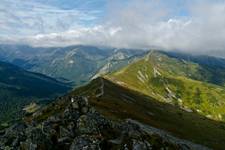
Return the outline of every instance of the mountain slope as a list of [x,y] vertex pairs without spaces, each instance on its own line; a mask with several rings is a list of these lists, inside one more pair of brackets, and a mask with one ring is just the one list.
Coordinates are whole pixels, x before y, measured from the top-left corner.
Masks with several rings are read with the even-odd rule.
[[52,78],[36,73],[29,72],[22,69],[16,66],[4,62],[0,62],[0,115],[0,119],[1,121],[5,121],[9,119],[16,118],[18,117],[18,111],[20,111],[24,105],[26,105],[33,101],[33,102],[38,101],[45,99],[50,99],[54,97],[64,93],[70,89],[69,85],[66,84],[58,81]]
[[194,111],[213,119],[220,120],[225,120],[225,105],[224,101],[225,93],[225,88],[221,86],[209,83],[205,80],[204,76],[207,76],[200,65],[196,63],[174,58],[168,56],[163,53],[153,51],[151,52],[143,58],[122,69],[111,74],[107,76],[107,78],[119,84],[132,89],[138,91],[155,98],[160,101],[165,102],[176,105],[185,110],[189,112]]
[[217,149],[221,149],[217,143],[221,143],[225,138],[224,134],[225,132],[224,128],[224,123],[221,123],[214,121],[208,119],[203,116],[196,114],[198,113],[189,112],[172,105],[159,102],[154,98],[132,90],[114,83],[108,80],[100,78],[91,82],[88,86],[75,90],[72,94],[73,96],[78,94],[88,96],[91,104],[100,112],[106,116],[114,120],[130,118],[155,127],[161,129],[168,131],[174,135],[180,138],[185,139]]
[[141,50],[127,49],[102,48],[91,46],[84,46],[80,45],[67,47],[37,48],[27,46],[15,45],[0,45],[0,58],[5,61],[7,61],[28,70],[41,73],[55,78],[68,80],[73,81],[75,86],[79,86],[87,82],[92,78],[97,76],[103,74],[113,71],[122,67],[132,62],[132,60],[142,56],[146,52]]
[[[139,129],[142,130],[141,135],[145,134],[144,139],[152,145],[155,149],[166,146],[171,149],[207,149],[206,147],[194,144],[195,143],[204,145],[214,149],[223,149],[224,145],[222,144],[225,139],[225,134],[224,123],[214,121],[210,120],[205,117],[192,112],[187,112],[172,105],[160,102],[153,98],[138,92],[129,89],[102,78],[97,78],[87,85],[77,89],[65,97],[61,97],[56,101],[30,116],[23,119],[27,122],[31,122],[36,126],[31,128],[34,129],[42,125],[42,129],[48,133],[49,129],[53,128],[57,133],[58,142],[63,140],[58,138],[66,134],[75,132],[75,138],[74,136],[67,138],[66,137],[68,146],[70,147],[71,141],[76,140],[78,135],[80,138],[80,131],[83,137],[91,138],[96,137],[94,129],[100,129],[100,134],[96,134],[104,141],[105,145],[115,149],[126,144],[130,145],[125,142],[133,141],[132,137],[137,139],[135,140],[139,142]],[[120,128],[127,119],[137,127],[132,131],[126,132],[134,127],[129,126],[119,131],[117,127],[113,122],[120,123]],[[97,110],[97,114],[103,115],[105,119],[96,118],[93,120],[97,121],[97,126],[91,120]],[[71,130],[71,120],[75,126],[69,133],[64,131]],[[118,137],[121,133],[126,133],[123,137]],[[92,117],[87,120],[80,121],[87,117]],[[106,123],[106,120],[112,120],[110,124]],[[80,96],[83,102],[79,102]],[[131,139],[124,141],[126,137]],[[146,135],[143,131],[148,131]],[[87,103],[88,105],[94,108],[87,107]],[[75,111],[79,109],[79,113]],[[110,149],[106,147],[102,149]],[[176,147],[169,147],[173,145]],[[56,145],[61,143],[56,143]]]
[[207,82],[219,85],[225,87],[225,59],[221,58],[206,56],[197,56],[188,54],[184,54],[176,52],[163,52],[170,57],[178,59],[187,61],[191,61],[198,64],[200,66],[199,70],[200,69],[202,77],[201,79]]

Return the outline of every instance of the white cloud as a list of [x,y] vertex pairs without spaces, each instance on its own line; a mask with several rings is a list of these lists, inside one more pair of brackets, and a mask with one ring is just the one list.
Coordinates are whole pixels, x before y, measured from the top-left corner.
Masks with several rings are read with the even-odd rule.
[[[121,2],[110,2],[107,8],[108,11],[105,16],[101,21],[101,23],[91,27],[85,27],[80,24],[58,32],[55,31],[51,33],[44,33],[21,37],[16,37],[16,41],[29,43],[38,46],[61,46],[75,44],[83,44],[132,48],[149,48],[154,47],[169,50],[179,50],[188,52],[213,55],[217,55],[225,57],[225,2],[218,0],[214,1],[204,0],[200,0],[184,1],[186,8],[182,7],[188,11],[188,15],[181,15],[181,8],[162,3],[162,1],[147,0],[132,0],[125,5],[120,6]],[[84,15],[83,18],[90,20],[94,19],[90,14],[90,18]],[[72,14],[76,14],[74,11]]]

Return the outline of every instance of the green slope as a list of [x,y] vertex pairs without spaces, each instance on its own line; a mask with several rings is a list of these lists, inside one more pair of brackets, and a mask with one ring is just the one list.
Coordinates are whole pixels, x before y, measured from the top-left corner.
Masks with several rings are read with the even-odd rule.
[[38,101],[50,99],[57,96],[65,93],[70,89],[69,85],[66,84],[58,81],[52,78],[36,73],[29,72],[22,69],[16,66],[7,63],[1,62],[0,63],[0,123],[4,121],[7,121],[16,119],[20,116],[20,112],[24,106],[30,103],[31,102],[38,102]]
[[45,120],[51,116],[55,114],[59,114],[63,111],[66,106],[70,104],[70,98],[76,96],[87,96],[90,104],[99,112],[106,117],[115,121],[122,121],[128,118],[130,118],[168,132],[177,137],[183,139],[189,140],[195,143],[201,144],[210,147],[214,149],[223,149],[224,147],[223,141],[225,140],[225,125],[224,123],[211,120],[194,112],[190,113],[170,104],[160,102],[153,98],[144,94],[127,88],[114,83],[108,80],[101,78],[97,78],[87,85],[83,87],[79,88],[75,90],[65,97],[61,98],[53,103],[44,108],[41,113],[37,113],[31,120],[35,120],[41,122]]
[[170,57],[182,60],[189,61],[197,63],[200,67],[199,68],[199,72],[201,76],[201,78],[197,78],[202,80],[204,80],[203,81],[219,85],[225,87],[225,59],[221,58],[207,56],[201,55],[203,56],[197,56],[188,54],[184,54],[176,52],[162,52],[165,54],[169,56]]
[[172,57],[170,57],[162,53],[151,51],[148,55],[132,64],[122,69],[107,76],[107,78],[119,84],[132,89],[138,91],[155,98],[160,101],[165,102],[176,105],[185,110],[189,112],[194,111],[213,119],[225,121],[225,88],[214,84],[209,83],[203,79],[208,75],[201,71],[205,68],[202,68],[199,64]]

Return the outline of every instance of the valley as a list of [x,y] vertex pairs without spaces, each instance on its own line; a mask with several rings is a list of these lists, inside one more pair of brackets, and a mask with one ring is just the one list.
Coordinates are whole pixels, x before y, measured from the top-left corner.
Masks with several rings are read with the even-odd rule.
[[27,71],[16,66],[11,64],[0,61],[0,117],[0,123],[7,123],[21,118],[22,108],[32,102],[42,102],[44,105],[48,101],[60,95],[64,94],[71,89],[71,85],[61,82],[57,81],[57,80],[44,75]]
[[127,65],[138,58],[143,56],[147,52],[143,50],[133,49],[123,49],[111,48],[88,46],[76,45],[78,46],[58,47],[45,48],[39,47],[34,47],[19,45],[0,45],[0,58],[5,61],[11,63],[20,67],[27,70],[40,73],[57,79],[66,82],[73,82],[73,85],[77,87],[82,85],[88,82],[92,79],[100,75],[108,73],[123,67]]

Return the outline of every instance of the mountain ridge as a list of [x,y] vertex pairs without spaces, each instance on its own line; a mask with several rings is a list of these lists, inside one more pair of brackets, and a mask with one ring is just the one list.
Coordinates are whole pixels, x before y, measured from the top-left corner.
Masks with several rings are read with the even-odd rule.
[[[184,61],[169,57],[168,56],[158,52],[150,52],[149,54],[135,62],[120,70],[105,76],[110,80],[119,84],[130,88],[148,95],[154,97],[158,100],[177,105],[187,111],[196,111],[209,117],[218,120],[223,120],[224,111],[224,106],[223,102],[225,90],[225,88],[219,84],[217,85],[211,83],[206,81],[204,77],[200,72],[201,66],[195,63]],[[223,75],[222,79],[225,79]]]
[[[107,136],[102,131],[101,133],[103,139],[112,144],[110,147],[104,147],[109,149],[117,145],[117,149],[121,146],[126,143],[132,148],[132,144],[128,144],[132,139],[133,131],[138,134],[137,140],[138,142],[140,137],[139,129],[149,132],[146,134],[151,137],[145,137],[146,142],[150,142],[152,146],[156,148],[165,147],[176,149],[209,149],[211,148],[220,149],[224,146],[220,144],[225,138],[224,123],[211,120],[196,113],[191,112],[187,112],[175,106],[158,101],[151,97],[116,84],[111,81],[104,78],[97,78],[85,86],[79,88],[64,96],[59,98],[52,103],[31,115],[24,118],[25,122],[29,122],[35,124],[31,127],[36,130],[42,123],[44,128],[57,130],[50,126],[53,124],[58,125],[64,130],[56,131],[59,135],[69,134],[65,131],[69,129],[65,126],[61,126],[70,118],[65,118],[66,116],[75,115],[71,118],[78,118],[73,121],[79,126],[75,126],[73,132],[77,130],[82,132],[81,136],[89,139],[93,137],[92,135],[96,133],[95,129],[100,129],[100,131],[107,130]],[[102,126],[100,124],[107,120],[109,120],[115,123],[124,124],[129,123],[134,124],[129,127],[126,127],[129,131],[126,138],[132,138],[124,143],[119,142],[120,138],[115,135],[113,136],[110,131],[115,131],[117,127],[113,124],[108,131],[107,126]],[[96,112],[102,115],[105,119],[96,118],[97,122],[100,126],[93,126],[94,124],[89,117]],[[77,147],[75,145],[71,144],[73,140],[76,141],[80,134],[75,132],[75,139],[70,139],[69,146]],[[33,140],[33,144],[38,146],[41,142]],[[77,116],[73,113],[77,109],[81,114]],[[177,142],[172,142],[173,137],[177,138]],[[84,139],[79,139],[84,147]],[[130,131],[135,125],[135,129],[131,131]],[[192,141],[186,143],[185,140]],[[42,146],[47,146],[47,144],[42,144]],[[24,143],[30,143],[29,140]],[[37,137],[36,133],[32,133]],[[194,143],[198,143],[196,147]],[[204,146],[198,145],[199,144],[206,145]],[[158,139],[155,142],[154,138]],[[161,140],[165,142],[160,143]],[[80,99],[84,99],[81,102]],[[82,119],[84,122],[80,122]],[[123,142],[124,138],[121,139]],[[66,142],[60,143],[65,144]],[[141,133],[143,136],[143,131]],[[185,139],[184,141],[180,139]]]

